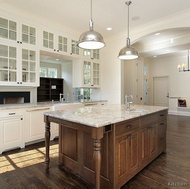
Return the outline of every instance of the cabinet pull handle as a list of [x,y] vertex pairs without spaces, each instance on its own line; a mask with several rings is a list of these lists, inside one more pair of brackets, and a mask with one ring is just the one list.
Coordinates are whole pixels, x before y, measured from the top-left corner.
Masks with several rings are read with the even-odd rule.
[[28,112],[31,112],[44,110],[50,110],[50,108],[40,108],[38,109],[25,110]]
[[23,118],[20,119],[23,120]]
[[132,125],[127,125],[126,128],[128,129],[132,128]]
[[160,114],[160,117],[164,116],[164,114]]
[[160,125],[164,125],[164,123],[160,123]]
[[15,115],[17,113],[9,113],[9,115]]

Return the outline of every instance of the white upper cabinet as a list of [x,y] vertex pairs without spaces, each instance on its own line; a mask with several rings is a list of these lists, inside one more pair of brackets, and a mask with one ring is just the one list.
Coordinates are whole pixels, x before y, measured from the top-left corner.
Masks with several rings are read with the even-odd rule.
[[37,31],[36,27],[31,26],[28,24],[18,22],[2,17],[0,17],[0,35],[1,41],[6,40],[8,40],[8,42],[15,42],[21,44],[26,44],[35,46],[37,43]]
[[77,60],[73,62],[73,88],[85,87],[92,88],[99,88],[100,86],[100,65],[98,61],[90,60]]
[[98,62],[100,58],[99,49],[90,50],[88,49],[84,49],[83,52],[83,56],[85,59],[89,59],[98,60]]
[[38,76],[37,72],[38,62],[38,54],[37,52],[34,48],[32,49],[18,47],[17,45],[6,45],[0,44],[0,85],[17,86],[37,86],[38,84]]
[[73,39],[68,37],[63,34],[51,31],[48,29],[42,29],[41,45],[41,49],[42,49],[45,51],[52,52],[64,55],[78,57],[80,56],[80,51],[81,51],[77,45],[77,41]]
[[39,82],[38,80],[39,74],[38,75],[39,65],[39,51],[37,48],[37,31],[36,27],[31,26],[28,24],[17,22],[0,16],[0,74],[0,85],[9,86],[38,86]]

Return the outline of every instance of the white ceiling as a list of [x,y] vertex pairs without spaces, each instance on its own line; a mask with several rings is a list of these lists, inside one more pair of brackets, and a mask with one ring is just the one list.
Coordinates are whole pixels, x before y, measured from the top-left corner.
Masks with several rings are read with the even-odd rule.
[[[49,22],[56,22],[61,25],[66,26],[76,31],[82,32],[87,31],[89,27],[90,11],[90,0],[0,0],[0,8],[12,10],[16,11],[21,14],[26,13],[30,15],[32,19],[37,19],[41,18]],[[125,4],[125,0],[92,0],[93,4],[92,8],[93,12],[92,16],[94,23],[94,29],[102,34],[104,38],[121,32],[127,31],[127,7]],[[190,0],[143,0],[132,0],[132,4],[130,6],[130,28],[138,27],[148,23],[155,22],[160,19],[168,16],[185,10],[186,9],[190,9]],[[156,38],[154,37],[147,39],[142,41],[137,46],[150,42]],[[151,52],[143,54],[146,56],[151,56],[155,53]],[[170,36],[172,32],[178,35],[178,31],[169,31]],[[112,27],[112,31],[107,31],[106,28],[108,27]],[[160,37],[164,35],[163,31],[162,35],[156,37]]]

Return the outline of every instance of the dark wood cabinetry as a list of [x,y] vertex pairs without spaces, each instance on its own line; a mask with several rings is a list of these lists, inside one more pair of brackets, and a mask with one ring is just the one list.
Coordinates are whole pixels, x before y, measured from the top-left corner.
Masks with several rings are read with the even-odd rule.
[[59,100],[60,96],[58,95],[61,93],[63,93],[63,84],[64,80],[61,78],[48,78],[40,77],[40,85],[37,89],[37,101],[40,102],[45,101],[49,101],[53,100],[55,101]]
[[[96,189],[119,189],[128,181],[140,171],[160,154],[166,150],[166,138],[167,116],[167,110],[165,110],[124,121],[98,128],[98,131],[93,127],[56,118],[49,118],[49,122],[53,121],[59,124],[59,163],[64,165],[74,172],[80,175],[91,183],[96,184]],[[101,175],[98,180],[94,179],[97,173]],[[101,161],[101,166],[97,165],[96,163]],[[97,155],[98,151],[102,153]]]

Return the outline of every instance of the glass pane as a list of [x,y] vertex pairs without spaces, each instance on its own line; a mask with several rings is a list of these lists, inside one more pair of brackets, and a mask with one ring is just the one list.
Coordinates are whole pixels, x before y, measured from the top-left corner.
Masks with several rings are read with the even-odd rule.
[[8,30],[6,29],[0,28],[0,37],[5,38],[7,39],[8,37]]
[[60,47],[58,47],[60,51],[64,51],[63,50],[62,44],[57,45]]
[[48,40],[45,40],[44,38],[43,42],[43,46],[48,48]]
[[36,36],[36,29],[32,27],[30,27],[30,36]]
[[3,18],[0,18],[0,27],[7,28],[8,30],[8,20]]
[[0,70],[0,80],[3,81],[8,81],[9,77],[8,79],[8,71],[4,70]]
[[35,51],[30,51],[30,55],[28,56],[30,56],[30,60],[31,60],[35,61],[36,59],[36,55]]
[[16,80],[16,71],[10,71],[9,74],[9,81],[15,82]]
[[29,42],[29,38],[27,34],[22,34],[22,42],[27,43]]
[[0,56],[0,68],[7,69],[8,69],[8,58],[1,58]]
[[34,62],[30,62],[30,71],[36,71],[36,64]]
[[30,73],[30,82],[35,82],[36,80],[36,74],[34,73]]
[[14,31],[9,31],[9,39],[16,40],[16,32]]
[[36,38],[32,36],[30,36],[30,44],[31,44],[35,45],[36,43]]
[[0,45],[0,56],[7,57],[8,57],[8,46],[2,45]]
[[29,30],[28,26],[24,25],[22,25],[22,33],[27,34],[29,33],[28,28]]
[[28,50],[24,49],[22,49],[22,59],[24,60],[28,60],[28,56],[29,58],[28,54]]
[[63,43],[62,37],[60,35],[58,38],[59,43]]
[[16,70],[16,59],[9,59],[9,65],[10,69],[15,70]]
[[53,33],[49,33],[49,40],[52,41],[53,41]]
[[16,58],[16,47],[9,47],[9,57],[12,58]]
[[48,33],[49,32],[43,31],[43,38],[48,40]]
[[49,41],[49,48],[53,49],[53,42],[51,41]]
[[29,74],[27,72],[23,72],[22,75],[22,82],[28,82],[29,80]]
[[22,70],[24,71],[28,71],[29,69],[28,65],[28,61],[22,61]]
[[42,68],[41,66],[40,71],[40,77],[47,77],[47,69],[46,68]]
[[16,31],[16,22],[10,21],[9,22],[9,29],[15,31]]

